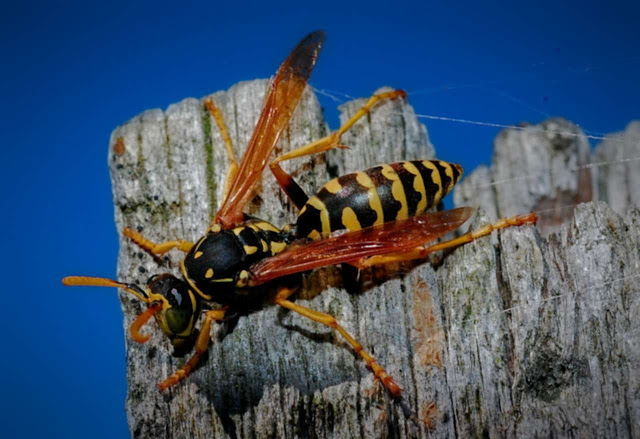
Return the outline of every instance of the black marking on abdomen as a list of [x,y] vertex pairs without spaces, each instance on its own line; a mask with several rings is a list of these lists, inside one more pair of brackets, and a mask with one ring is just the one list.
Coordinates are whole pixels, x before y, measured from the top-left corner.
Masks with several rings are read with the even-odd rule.
[[362,228],[373,225],[377,219],[377,213],[370,207],[368,189],[360,184],[356,178],[356,174],[352,173],[338,178],[338,181],[342,188],[338,193],[332,194],[324,188],[318,193],[318,197],[325,205],[329,215],[331,231],[341,230],[345,228],[342,222],[342,213],[345,207],[350,207],[355,213]]
[[427,167],[420,161],[412,161],[420,173],[422,177],[424,183],[426,196],[427,196],[427,202],[426,211],[435,205],[434,200],[439,197],[439,195],[441,192],[441,188],[434,180],[432,174],[433,170]]
[[457,183],[460,177],[461,177],[461,173],[458,167],[460,165],[453,164],[449,164],[451,167],[453,175],[453,184]]
[[[398,175],[403,186],[408,210],[408,218],[416,215],[418,205],[422,198],[422,194],[414,188],[414,180],[417,176],[408,171],[404,166],[404,162],[390,164],[390,165]],[[411,162],[415,166],[415,162]]]
[[[383,215],[383,221],[386,222],[395,220],[402,206],[401,202],[395,199],[392,193],[392,188],[393,180],[389,179],[382,174],[383,166],[377,166],[364,171],[371,179],[376,187],[377,192],[381,203]],[[359,211],[354,209],[359,219],[360,217]],[[362,227],[366,227],[362,223],[361,223]]]
[[[431,162],[436,166],[440,176],[442,183],[442,190],[441,199],[453,188],[454,180],[446,173],[446,169],[439,161],[435,160]],[[452,169],[454,167],[448,166]]]

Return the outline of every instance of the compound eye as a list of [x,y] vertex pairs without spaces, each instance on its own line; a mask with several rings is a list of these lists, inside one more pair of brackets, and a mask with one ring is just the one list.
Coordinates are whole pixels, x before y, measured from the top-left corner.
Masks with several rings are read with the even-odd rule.
[[192,302],[192,297],[185,288],[171,288],[167,293],[166,297],[171,306],[170,308],[166,309],[163,315],[170,332],[174,335],[184,335],[185,331],[191,332],[194,321],[197,311],[197,305]]
[[184,299],[182,293],[179,292],[176,288],[172,288],[170,292],[171,296],[171,298],[169,298],[170,302],[172,298],[176,303],[179,308],[181,306]]

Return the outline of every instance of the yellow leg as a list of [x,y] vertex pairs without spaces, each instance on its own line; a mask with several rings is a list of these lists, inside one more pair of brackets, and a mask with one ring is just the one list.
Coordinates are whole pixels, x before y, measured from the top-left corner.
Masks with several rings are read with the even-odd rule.
[[233,182],[234,181],[238,171],[238,164],[233,150],[231,138],[230,137],[221,113],[214,103],[212,98],[209,98],[204,101],[204,105],[215,120],[217,124],[224,141],[228,156],[230,160],[230,164],[225,179],[223,199],[226,199],[228,193]]
[[286,299],[294,292],[290,288],[281,287],[278,292],[275,301],[278,305],[298,313],[310,319],[334,329],[340,333],[354,349],[364,360],[369,368],[373,371],[375,377],[391,392],[394,397],[400,397],[402,394],[402,389],[398,386],[390,375],[376,362],[374,358],[364,351],[363,346],[358,342],[347,332],[343,329],[333,316],[323,313],[296,304]]
[[371,266],[395,262],[399,262],[425,258],[429,254],[438,251],[462,245],[473,241],[481,237],[488,235],[494,230],[503,229],[509,227],[536,223],[537,217],[535,213],[531,212],[529,214],[500,219],[496,223],[487,225],[475,231],[467,233],[457,238],[447,241],[429,246],[420,246],[406,252],[375,256],[362,261],[357,264],[358,268],[366,268]]
[[124,227],[123,234],[130,239],[137,245],[144,250],[154,255],[161,255],[176,247],[181,251],[186,253],[189,252],[193,244],[187,241],[181,240],[168,241],[156,244],[143,237],[143,236],[127,227]]
[[187,363],[162,382],[158,384],[158,388],[162,391],[178,383],[187,377],[193,370],[197,364],[201,355],[207,350],[210,338],[210,330],[212,322],[223,319],[227,309],[228,308],[222,308],[224,309],[207,311],[205,315],[205,319],[197,339],[195,346],[195,351],[193,355]]
[[358,110],[349,120],[336,131],[323,138],[284,154],[276,158],[271,164],[271,166],[277,163],[295,158],[318,153],[341,146],[340,145],[341,136],[347,131],[361,118],[368,113],[377,102],[384,99],[395,99],[399,97],[406,98],[406,93],[402,90],[396,90],[371,96],[365,105]]
[[270,163],[270,168],[275,177],[282,188],[296,206],[300,208],[305,204],[307,197],[294,180],[280,167],[279,163],[288,160],[318,153],[340,147],[345,147],[341,143],[341,136],[347,131],[361,118],[368,113],[377,102],[384,99],[395,99],[399,97],[406,98],[406,93],[400,89],[371,96],[365,105],[360,108],[349,120],[336,131],[323,138],[284,154],[278,157]]

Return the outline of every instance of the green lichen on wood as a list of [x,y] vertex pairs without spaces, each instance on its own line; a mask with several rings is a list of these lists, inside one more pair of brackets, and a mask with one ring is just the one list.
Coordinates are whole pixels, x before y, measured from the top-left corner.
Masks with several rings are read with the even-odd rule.
[[120,204],[118,206],[125,218],[134,215],[139,211],[142,210],[149,214],[152,223],[161,223],[166,224],[172,216],[176,216],[176,214],[181,208],[180,203],[169,203],[165,201],[158,202],[148,197],[144,200],[139,202]]
[[217,186],[215,180],[213,153],[213,146],[211,134],[212,130],[211,119],[208,112],[204,106],[202,108],[202,123],[204,134],[204,143],[206,163],[206,173],[207,187],[209,195],[209,216],[213,217],[215,213],[216,199],[215,192],[216,194]]
[[[145,158],[143,154],[143,149],[142,145],[143,143],[142,134],[138,134],[137,139],[138,144],[137,161],[137,171],[139,175],[144,175],[146,174],[145,165]],[[147,181],[143,181],[144,184]]]
[[461,323],[462,323],[462,327],[465,328],[467,324],[467,323],[471,323],[471,317],[473,314],[473,307],[470,301],[468,301],[465,306],[464,310],[464,314]]
[[167,166],[170,171],[172,168],[172,163],[171,144],[170,139],[169,137],[166,116],[165,119],[165,134],[166,132],[165,139],[167,151]]

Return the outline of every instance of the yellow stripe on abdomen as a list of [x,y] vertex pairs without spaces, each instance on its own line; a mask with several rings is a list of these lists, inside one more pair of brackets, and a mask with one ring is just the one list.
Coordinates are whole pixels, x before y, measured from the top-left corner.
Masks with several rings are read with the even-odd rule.
[[413,187],[415,191],[421,195],[421,198],[417,205],[415,215],[419,215],[425,211],[427,206],[427,198],[424,181],[419,171],[415,165],[408,161],[402,162],[402,164],[405,169],[414,176],[413,183]]
[[362,228],[357,216],[353,209],[350,207],[345,207],[342,212],[342,223],[347,230],[352,231],[356,231]]
[[431,180],[438,188],[433,195],[433,199],[432,206],[427,207],[432,207],[438,203],[442,197],[443,193],[442,181],[438,170],[436,166],[431,161],[423,160],[422,165],[426,168],[431,171]]
[[[392,182],[391,190],[393,198],[401,204],[400,210],[397,212],[395,220],[399,220],[408,218],[408,207],[405,192],[399,176],[396,172],[390,165],[385,164],[381,165],[382,169],[381,171],[382,175]],[[385,218],[386,221],[394,220],[391,218]]]
[[356,172],[356,178],[357,182],[362,186],[367,189],[369,200],[369,204],[372,210],[376,212],[377,218],[373,225],[383,224],[384,218],[381,201],[376,189],[375,185],[371,179],[366,173],[362,172]]
[[325,205],[317,196],[312,196],[307,202],[307,204],[315,208],[320,211],[320,218],[322,230],[321,233],[324,235],[328,235],[331,231],[328,211]]
[[439,165],[443,167],[445,169],[445,173],[448,178],[449,176],[449,183],[447,187],[442,189],[447,193],[452,189],[455,182],[453,171],[451,166],[449,163],[442,161],[438,161]]

